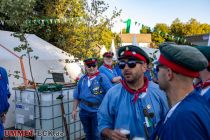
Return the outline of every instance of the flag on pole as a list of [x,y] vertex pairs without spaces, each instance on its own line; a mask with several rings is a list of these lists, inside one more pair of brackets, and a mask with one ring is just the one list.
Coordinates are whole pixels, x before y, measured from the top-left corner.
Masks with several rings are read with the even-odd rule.
[[131,20],[132,19],[129,19],[126,21],[123,22],[126,23],[126,33],[130,33]]
[[137,42],[136,34],[134,34],[132,42],[132,45],[137,46],[139,46]]
[[139,34],[140,32],[140,27],[141,29],[140,25],[142,24],[137,21],[133,21],[130,19],[127,20],[122,23],[126,23],[126,33]]

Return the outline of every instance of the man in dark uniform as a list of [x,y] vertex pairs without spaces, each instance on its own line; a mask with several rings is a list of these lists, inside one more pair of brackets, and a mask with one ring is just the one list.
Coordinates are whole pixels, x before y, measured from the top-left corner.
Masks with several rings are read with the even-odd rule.
[[196,46],[197,49],[207,58],[208,62],[208,67],[205,69],[199,72],[199,76],[202,81],[196,88],[197,89],[201,91],[200,94],[201,96],[205,97],[208,101],[210,104],[210,46]]
[[193,84],[193,78],[198,77],[200,71],[206,68],[208,64],[208,62],[202,53],[200,53],[197,49],[190,46],[185,46],[169,44],[165,44],[160,46],[160,50],[161,54],[159,59],[158,72],[158,80],[160,88],[166,92],[168,99],[170,109],[165,118],[158,125],[152,138],[156,140],[210,140],[210,114],[209,105],[206,100],[199,95],[194,89]]
[[87,74],[81,77],[76,88],[74,92],[74,102],[72,114],[72,118],[76,120],[77,108],[78,104],[80,108],[79,116],[81,121],[83,125],[84,131],[86,135],[86,139],[89,140],[99,140],[100,138],[98,130],[97,116],[97,112],[100,105],[102,101],[104,96],[111,86],[112,86],[110,81],[104,74],[100,73],[99,73],[97,65],[97,59],[95,58],[89,58],[85,60],[84,61],[85,67]]
[[6,70],[4,68],[0,67],[0,139],[3,139],[4,134],[4,130],[3,123],[4,123],[6,118],[6,114],[9,108],[8,98],[10,95],[9,89],[8,78]]

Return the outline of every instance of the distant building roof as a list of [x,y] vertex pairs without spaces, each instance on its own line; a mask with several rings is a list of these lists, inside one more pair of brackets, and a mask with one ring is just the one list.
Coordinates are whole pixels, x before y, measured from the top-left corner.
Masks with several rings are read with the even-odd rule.
[[203,34],[190,36],[186,36],[187,41],[193,44],[193,45],[206,46],[210,46],[210,33],[208,34]]
[[[152,42],[151,35],[152,34],[135,34],[136,35],[136,39],[137,43],[151,43]],[[126,34],[122,34],[122,42],[125,43],[132,43],[134,34]]]

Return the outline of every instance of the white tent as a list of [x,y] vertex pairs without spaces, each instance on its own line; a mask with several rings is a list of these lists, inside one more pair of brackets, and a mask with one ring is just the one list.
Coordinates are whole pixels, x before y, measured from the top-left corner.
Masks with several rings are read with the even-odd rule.
[[105,46],[103,45],[100,51],[100,57],[102,58],[104,53],[108,51],[107,50]]
[[114,42],[114,39],[112,39],[112,44],[111,45],[110,52],[113,52],[114,53],[113,60],[117,60],[117,56]]
[[[74,79],[81,74],[81,69],[79,65],[75,62],[74,61],[74,57],[68,54],[60,49],[45,41],[37,36],[33,34],[26,34],[26,37],[30,47],[32,48],[33,52],[31,53],[31,57],[35,56],[39,56],[37,60],[33,58],[31,59],[33,76],[35,80],[36,83],[43,83],[46,78],[52,78],[52,75],[48,72],[51,71],[60,72],[64,72],[65,83],[66,82],[70,82],[71,79]],[[23,71],[25,71],[25,75],[28,80],[31,80],[30,72],[28,63],[28,59],[25,55],[22,58],[23,65],[21,67],[20,57],[25,53],[24,51],[18,52],[14,51],[14,48],[19,46],[21,43],[19,39],[12,36],[13,32],[4,31],[0,30],[0,66],[5,68],[7,70],[8,74],[14,74],[14,71],[18,71],[20,72],[20,76],[22,76]],[[14,101],[13,103],[14,97],[14,92],[12,88],[20,85],[24,83],[24,82],[23,78],[16,79],[13,75],[9,77],[10,89],[12,95],[9,101],[10,101],[11,106],[8,113],[7,117],[7,121],[5,125],[6,128],[14,126]],[[66,63],[66,60],[70,61],[70,63]],[[64,67],[66,68],[67,72],[65,72]],[[53,81],[48,81],[51,82]]]

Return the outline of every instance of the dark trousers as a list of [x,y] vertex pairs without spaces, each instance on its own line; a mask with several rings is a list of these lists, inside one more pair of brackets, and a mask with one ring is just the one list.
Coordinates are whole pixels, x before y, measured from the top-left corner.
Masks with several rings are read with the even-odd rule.
[[79,114],[80,118],[80,120],[82,123],[84,131],[86,135],[86,140],[100,140],[100,137],[98,129],[97,114],[97,112],[94,112],[96,113],[86,111],[83,109],[81,109]]

